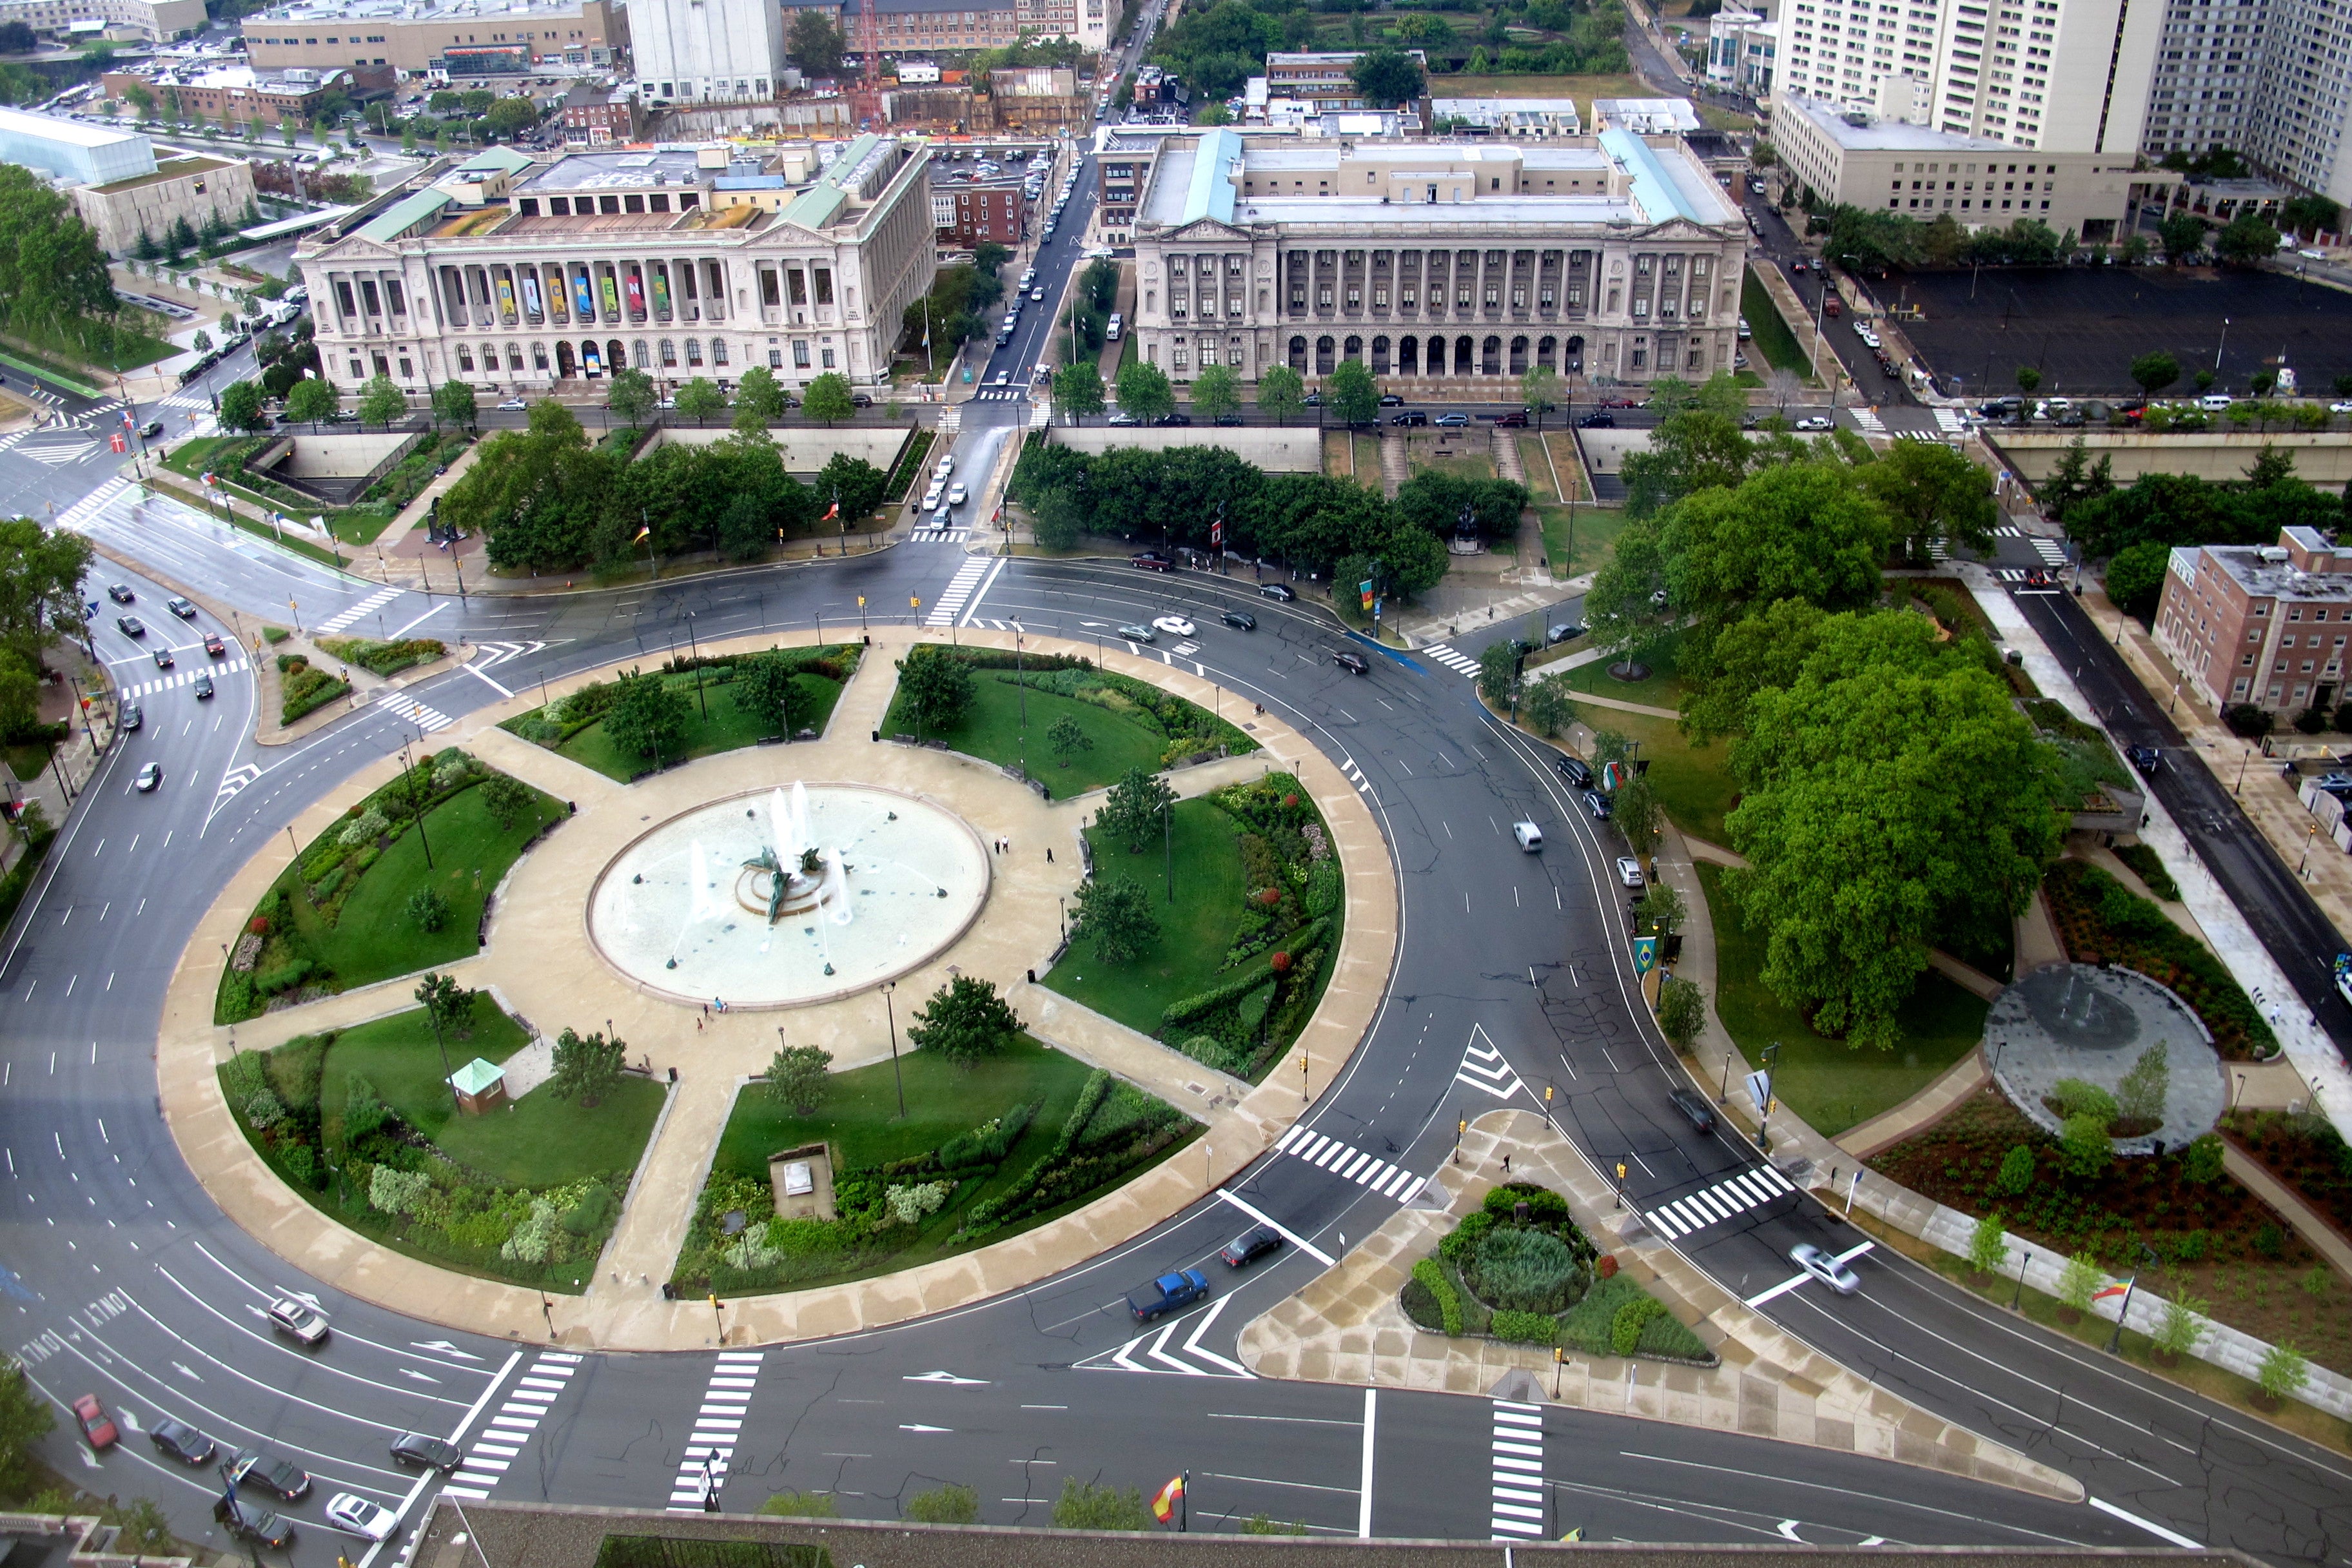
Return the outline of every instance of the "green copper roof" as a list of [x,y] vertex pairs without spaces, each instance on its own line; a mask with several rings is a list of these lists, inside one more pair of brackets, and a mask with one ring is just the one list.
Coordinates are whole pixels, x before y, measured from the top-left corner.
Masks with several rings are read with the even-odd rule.
[[425,222],[437,216],[456,199],[447,192],[428,188],[407,197],[395,204],[362,226],[358,233],[363,237],[379,243],[391,244]]
[[1181,222],[1188,223],[1208,216],[1230,223],[1234,220],[1236,191],[1228,173],[1240,159],[1244,149],[1240,136],[1229,130],[1217,129],[1201,137],[1195,153]]
[[503,1078],[503,1068],[478,1057],[459,1068],[448,1080],[460,1094],[477,1097],[500,1083]]

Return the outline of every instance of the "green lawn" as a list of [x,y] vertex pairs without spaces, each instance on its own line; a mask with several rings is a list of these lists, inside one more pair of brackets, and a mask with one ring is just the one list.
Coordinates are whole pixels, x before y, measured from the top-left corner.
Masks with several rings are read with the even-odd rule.
[[[769,721],[747,715],[734,701],[732,685],[711,684],[706,673],[698,696],[693,673],[667,677],[669,687],[686,696],[689,704],[685,756],[694,759],[755,744],[774,732]],[[562,755],[624,783],[648,770],[651,761],[623,752],[613,743],[602,721],[588,726],[555,749]],[[810,726],[823,733],[843,689],[842,684],[818,675],[803,673],[793,678],[803,689],[816,694],[818,707]]]
[[886,1061],[832,1075],[832,1095],[814,1117],[798,1118],[755,1084],[744,1087],[720,1136],[713,1170],[766,1180],[769,1154],[821,1140],[830,1142],[843,1169],[867,1167],[930,1152],[959,1134],[1019,1104],[1043,1098],[1045,1104],[1000,1167],[999,1177],[1020,1174],[1049,1149],[1091,1070],[1084,1062],[1039,1044],[1024,1035],[1003,1056],[963,1069],[933,1054],[902,1044],[896,1071],[904,1080],[906,1119],[898,1120],[898,1093],[892,1063]]
[[1751,345],[1771,367],[1789,369],[1801,376],[1809,377],[1812,368],[1801,346],[1789,327],[1768,289],[1751,270],[1743,280],[1741,311],[1748,319],[1753,334]]
[[1429,471],[1447,474],[1463,480],[1476,481],[1490,480],[1497,477],[1495,461],[1490,450],[1469,451],[1444,457],[1436,456],[1434,444],[1409,439],[1407,447],[1408,468],[1413,474]]
[[[1584,504],[1571,508],[1561,505],[1539,505],[1536,508],[1542,528],[1546,553],[1554,577],[1568,577],[1596,571],[1607,562],[1627,519],[1622,508]],[[1578,481],[1564,472],[1562,479],[1573,487]]]
[[[298,930],[346,990],[472,955],[484,901],[543,822],[561,816],[562,805],[541,795],[538,816],[518,817],[512,828],[501,829],[485,808],[479,787],[464,791],[425,815],[422,836],[412,826],[363,874],[344,902],[338,923],[326,927],[299,893],[290,900]],[[449,907],[448,920],[438,932],[426,932],[405,914],[411,894],[428,884],[440,889]],[[428,843],[433,865],[425,864]]]
[[[1211,988],[1229,977],[1219,971],[1239,927],[1244,892],[1237,840],[1242,827],[1223,810],[1203,799],[1179,802],[1171,815],[1172,846],[1155,843],[1136,856],[1089,830],[1097,878],[1132,877],[1150,896],[1162,930],[1158,942],[1130,963],[1114,964],[1097,959],[1092,942],[1077,941],[1043,980],[1051,989],[1142,1033],[1157,1034],[1166,1006]],[[1174,900],[1169,899],[1168,870],[1172,863],[1175,879]]]
[[[664,1100],[664,1087],[644,1077],[627,1076],[593,1109],[557,1100],[544,1085],[501,1110],[478,1116],[457,1113],[445,1079],[442,1055],[422,1008],[357,1026],[338,1036],[327,1057],[321,1085],[322,1110],[339,1116],[353,1074],[365,1078],[401,1117],[459,1163],[499,1183],[544,1188],[606,1172],[635,1170]],[[529,1043],[520,1028],[486,994],[478,996],[471,1037],[446,1041],[450,1071],[478,1056],[499,1064]]]
[[1647,777],[1671,819],[1685,832],[1715,844],[1728,843],[1723,819],[1737,801],[1738,790],[1728,773],[1723,742],[1695,748],[1680,731],[1677,721],[1588,705],[1579,709],[1579,717],[1590,726],[1612,730],[1642,744],[1638,756],[1651,761]]
[[0,755],[16,779],[21,783],[31,783],[47,768],[51,751],[47,742],[28,742],[0,747]]
[[1678,638],[1647,659],[1650,673],[1640,680],[1622,681],[1607,672],[1612,660],[1605,658],[1580,666],[1552,679],[1563,680],[1574,689],[1651,706],[1679,710],[1687,688],[1677,672]]
[[1888,1052],[1867,1050],[1813,1034],[1798,1010],[1782,1004],[1758,978],[1765,956],[1766,938],[1742,925],[1724,892],[1722,868],[1702,862],[1696,867],[1708,900],[1717,954],[1716,1008],[1719,1018],[1751,1067],[1761,1066],[1763,1047],[1774,1039],[1781,1043],[1774,1083],[1776,1096],[1817,1131],[1832,1137],[1901,1103],[1927,1086],[1979,1043],[1988,1009],[1984,1002],[1933,971],[1927,971],[1896,1015],[1903,1043]]
[[[950,730],[929,731],[959,752],[1006,766],[1020,765],[1025,756],[1027,771],[1045,784],[1056,799],[1108,785],[1133,767],[1157,772],[1169,742],[1163,735],[1093,703],[996,679],[998,670],[980,669],[973,671],[974,700],[961,721]],[[1051,726],[1066,715],[1092,742],[1092,748],[1073,752],[1066,768],[1045,740]],[[890,723],[886,734],[913,734],[913,727]],[[1024,742],[1022,719],[1024,693],[1027,719]]]

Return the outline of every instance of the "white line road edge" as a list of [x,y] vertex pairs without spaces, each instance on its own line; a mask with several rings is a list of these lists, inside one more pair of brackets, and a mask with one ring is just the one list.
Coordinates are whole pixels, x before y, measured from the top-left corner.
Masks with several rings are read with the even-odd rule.
[[[446,1439],[454,1444],[461,1444],[466,1434],[505,1383],[522,1358],[522,1352],[517,1349],[509,1358]],[[432,1485],[446,1479],[437,1468],[427,1467],[395,1510],[395,1520],[404,1521],[423,1493]],[[394,1537],[388,1534],[385,1539],[373,1543],[359,1561],[355,1568],[372,1568],[377,1556]]]
[[1260,1223],[1274,1230],[1289,1243],[1328,1268],[1336,1263],[1333,1258],[1245,1201],[1222,1187],[1215,1192],[1218,1197]]
[[2208,1550],[2203,1543],[2126,1510],[2095,1495],[2086,1495],[2086,1500],[2092,1507],[2126,1523],[2136,1526],[2176,1546],[2191,1551]]
[[461,667],[465,671],[486,684],[505,698],[510,699],[514,696],[513,692],[488,675],[479,668],[473,664],[469,663]]
[[[1801,1272],[1747,1300],[1743,1304],[1752,1310],[1805,1283],[1812,1277],[1809,1273]],[[1865,1242],[1842,1254],[1836,1255],[1836,1261],[1846,1262],[1872,1249],[1874,1243]]]
[[1371,1536],[1377,1389],[1368,1387],[1365,1391],[1364,1413],[1362,1423],[1362,1442],[1358,1538],[1369,1540]]

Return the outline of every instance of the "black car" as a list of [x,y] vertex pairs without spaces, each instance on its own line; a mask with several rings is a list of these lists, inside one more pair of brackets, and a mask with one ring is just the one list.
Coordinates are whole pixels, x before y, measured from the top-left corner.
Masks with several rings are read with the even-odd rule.
[[1587,415],[1576,420],[1580,428],[1614,428],[1616,423],[1612,415],[1602,409]]
[[1227,610],[1221,613],[1221,619],[1224,625],[1246,631],[1254,631],[1257,626],[1255,617],[1245,612],[1238,610]]
[[1237,413],[1228,413],[1216,416],[1212,422],[1218,426],[1242,426],[1244,423],[1244,416]]
[[858,408],[867,408],[873,406],[874,400],[869,395],[860,394],[855,394],[852,398],[853,406]]
[[138,704],[131,703],[121,706],[118,720],[118,729],[126,732],[140,730],[143,721],[143,711]]
[[1276,601],[1286,603],[1295,601],[1297,596],[1295,591],[1286,584],[1279,583],[1266,583],[1259,584],[1258,591],[1261,595]]
[[216,1449],[213,1440],[195,1429],[169,1416],[158,1415],[150,1430],[151,1440],[159,1451],[191,1467],[202,1466],[209,1461]]
[[1402,406],[1405,401],[1402,395],[1391,393],[1381,396],[1378,401],[1380,406],[1388,407]]
[[1352,652],[1344,650],[1333,653],[1333,663],[1357,676],[1369,675],[1369,665],[1362,657]]
[[1589,766],[1580,759],[1566,753],[1559,753],[1555,760],[1556,769],[1580,789],[1589,789],[1593,786],[1594,777]]
[[1175,563],[1168,558],[1154,552],[1143,552],[1130,557],[1130,564],[1138,569],[1163,573],[1172,572]]
[[1609,800],[1596,790],[1587,789],[1581,797],[1589,812],[1596,820],[1609,821],[1612,815],[1612,808]]
[[197,612],[195,605],[184,597],[174,596],[167,599],[166,607],[173,614],[184,619],[194,619]]
[[2157,746],[2137,745],[2127,748],[2126,754],[2132,766],[2144,775],[2152,776],[2158,772],[2161,762],[2161,752]]
[[1390,424],[1393,426],[1426,426],[1429,421],[1427,412],[1419,410],[1412,410],[1391,416]]
[[174,662],[173,652],[169,647],[158,647],[153,650],[153,661],[157,668],[168,668],[173,667]]
[[444,1470],[454,1470],[462,1460],[462,1453],[457,1446],[444,1439],[424,1434],[411,1432],[403,1434],[391,1444],[391,1454],[395,1460],[404,1464]]
[[268,1510],[245,1508],[221,1497],[214,1502],[214,1516],[235,1534],[257,1545],[278,1549],[289,1547],[296,1536],[293,1522]]
[[135,593],[129,585],[120,583],[110,585],[107,591],[110,599],[119,604],[130,604],[135,601]]
[[1717,1124],[1716,1112],[1705,1096],[1687,1087],[1672,1089],[1668,1099],[1701,1134],[1713,1133]]
[[1267,1254],[1279,1249],[1283,1244],[1282,1237],[1271,1226],[1260,1225],[1244,1231],[1222,1249],[1219,1256],[1229,1267],[1239,1268]]
[[209,673],[198,673],[193,684],[194,696],[200,700],[212,698],[215,694],[215,684]]
[[233,1484],[251,1484],[268,1490],[289,1502],[299,1500],[311,1489],[311,1477],[290,1460],[258,1447],[241,1449],[232,1460],[229,1474]]
[[1189,415],[1172,412],[1161,416],[1153,423],[1161,427],[1191,426],[1192,420]]
[[126,636],[135,637],[143,637],[146,629],[143,625],[136,616],[119,616],[116,624],[119,631]]

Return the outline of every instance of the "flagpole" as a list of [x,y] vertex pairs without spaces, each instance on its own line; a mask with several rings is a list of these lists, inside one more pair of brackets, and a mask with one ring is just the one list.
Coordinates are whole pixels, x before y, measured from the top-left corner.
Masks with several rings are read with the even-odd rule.
[[1188,1531],[1189,1511],[1189,1468],[1182,1473],[1182,1486],[1179,1493],[1179,1504],[1180,1533]]

